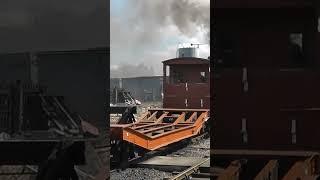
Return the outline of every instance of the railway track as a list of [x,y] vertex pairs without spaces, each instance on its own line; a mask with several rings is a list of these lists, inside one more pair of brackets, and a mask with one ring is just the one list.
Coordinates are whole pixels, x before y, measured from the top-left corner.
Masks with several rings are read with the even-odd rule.
[[201,171],[201,165],[202,165],[210,161],[210,158],[206,158],[206,159],[190,167],[174,176],[170,178],[166,178],[163,180],[185,180],[194,179],[209,180],[211,176],[210,175],[210,171],[204,171],[206,172]]
[[[207,148],[201,146],[204,142],[208,142],[210,140],[205,138],[208,135],[204,134],[200,135],[190,139],[173,144],[167,147],[162,148],[155,151],[151,151],[147,153],[143,157],[139,157],[129,160],[128,167],[124,169],[118,168],[113,168],[111,171],[111,179],[115,179],[114,180],[126,178],[127,180],[136,179],[156,179],[158,180],[169,179],[175,176],[192,167],[197,163],[206,159],[208,159],[210,150],[208,146]],[[197,178],[201,179],[208,179],[209,175],[209,167],[201,167],[197,172],[195,167],[191,177],[189,174],[187,177]],[[190,153],[195,150],[195,154]],[[154,178],[152,174],[157,174]],[[204,161],[208,163],[210,162]]]

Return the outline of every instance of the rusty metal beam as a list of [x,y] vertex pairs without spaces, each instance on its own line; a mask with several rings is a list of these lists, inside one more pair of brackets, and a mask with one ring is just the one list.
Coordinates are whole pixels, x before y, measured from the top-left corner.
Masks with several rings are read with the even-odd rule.
[[175,121],[173,124],[177,124],[181,122],[184,122],[185,120],[186,113],[184,111],[183,113],[179,115],[179,116]]
[[153,121],[153,122],[157,120],[156,116],[158,112],[159,111],[155,111],[147,120],[148,121]]
[[194,135],[193,132],[193,128],[189,126],[186,127],[174,130],[168,132],[153,136],[149,136],[145,134],[135,131],[129,128],[125,128],[124,130],[123,137],[124,140],[149,150],[154,150],[163,147],[172,143],[180,141],[180,140],[188,138]]
[[169,125],[161,126],[156,128],[146,129],[148,130],[138,131],[145,134],[147,133],[154,132],[155,131],[164,129],[169,127],[173,127],[175,125],[170,124]]
[[306,179],[315,179],[319,173],[319,155],[314,155],[304,160],[306,161],[299,161],[294,164],[287,173],[282,180],[301,179],[301,180]]
[[152,124],[141,124],[143,125],[137,124],[132,124],[131,127],[132,129],[137,130],[143,129],[146,128],[159,127],[157,126],[166,125],[170,123],[154,123]]
[[197,112],[195,112],[184,122],[192,122],[192,121],[197,119]]
[[149,111],[162,111],[177,112],[206,112],[210,110],[208,109],[182,109],[166,108],[156,108],[152,109],[149,109]]
[[269,179],[270,180],[278,180],[278,167],[279,165],[277,160],[270,160],[258,174],[254,179],[255,180]]
[[145,112],[137,121],[137,123],[146,121],[150,115],[150,114],[149,110],[148,112]]
[[241,164],[239,160],[238,160],[231,162],[229,166],[221,172],[222,173],[218,176],[217,180],[239,180],[240,173],[241,169]]
[[162,123],[163,118],[169,114],[169,112],[165,112],[154,122],[157,123]]

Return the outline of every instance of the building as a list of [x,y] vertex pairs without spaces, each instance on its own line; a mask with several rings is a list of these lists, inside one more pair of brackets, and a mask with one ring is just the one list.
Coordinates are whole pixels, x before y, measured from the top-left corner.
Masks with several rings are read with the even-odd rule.
[[111,91],[114,87],[123,88],[130,92],[133,97],[140,101],[147,102],[158,101],[162,101],[162,76],[150,76],[148,77],[140,77],[120,78],[112,78],[110,81],[110,85]]

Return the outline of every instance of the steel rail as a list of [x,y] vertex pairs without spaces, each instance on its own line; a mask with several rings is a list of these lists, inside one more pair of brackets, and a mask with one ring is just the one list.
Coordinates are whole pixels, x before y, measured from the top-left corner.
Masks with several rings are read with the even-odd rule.
[[181,180],[186,179],[190,176],[195,172],[198,171],[199,167],[203,164],[210,160],[210,158],[208,158],[204,160],[185,170],[180,173],[177,175],[169,179],[172,180]]

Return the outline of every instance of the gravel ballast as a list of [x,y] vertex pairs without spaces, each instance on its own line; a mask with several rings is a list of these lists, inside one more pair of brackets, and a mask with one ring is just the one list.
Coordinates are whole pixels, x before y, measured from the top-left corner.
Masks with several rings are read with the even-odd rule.
[[111,172],[111,180],[162,180],[167,177],[171,176],[171,173],[160,171],[154,169],[140,168],[126,168],[128,169],[117,171]]

